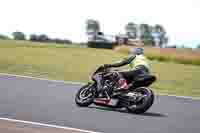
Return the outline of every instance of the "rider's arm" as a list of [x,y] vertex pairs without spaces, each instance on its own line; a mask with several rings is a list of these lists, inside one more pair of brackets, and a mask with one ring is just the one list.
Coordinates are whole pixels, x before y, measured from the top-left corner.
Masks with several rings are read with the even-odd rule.
[[109,67],[119,67],[129,64],[135,59],[135,55],[131,56],[128,56],[130,57],[126,58],[119,62],[112,64],[109,65]]

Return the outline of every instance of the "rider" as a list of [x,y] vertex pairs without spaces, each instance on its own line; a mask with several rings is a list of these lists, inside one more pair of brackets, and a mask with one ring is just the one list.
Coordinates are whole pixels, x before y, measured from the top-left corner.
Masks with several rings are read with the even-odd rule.
[[[127,65],[129,66],[129,70],[127,71],[118,72],[123,76],[123,78],[127,79],[126,80],[126,84],[132,82],[136,76],[137,77],[139,75],[144,74],[148,74],[150,71],[150,67],[147,59],[144,55],[144,51],[143,48],[135,48],[128,57],[129,58],[126,58],[119,62],[112,64],[107,64],[103,65],[104,68],[119,67]],[[102,85],[97,85],[100,86]]]

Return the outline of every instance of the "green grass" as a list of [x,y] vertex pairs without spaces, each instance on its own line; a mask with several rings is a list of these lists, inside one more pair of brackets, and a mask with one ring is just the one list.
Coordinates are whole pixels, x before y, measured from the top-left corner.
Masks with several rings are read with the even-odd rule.
[[[105,63],[110,63],[118,60],[125,56],[125,55],[111,50],[107,50],[86,48],[81,48],[68,45],[67,46],[55,44],[32,43],[25,41],[4,41],[0,40],[0,73],[7,73],[24,75],[36,77],[53,79],[60,80],[68,80],[73,81],[88,82],[89,76],[95,69],[98,66]],[[155,74],[158,78],[157,82],[152,86],[153,90],[159,93],[163,93],[181,95],[189,96],[200,97],[200,67],[198,66],[178,64],[175,63],[155,62],[151,62],[153,74]]]

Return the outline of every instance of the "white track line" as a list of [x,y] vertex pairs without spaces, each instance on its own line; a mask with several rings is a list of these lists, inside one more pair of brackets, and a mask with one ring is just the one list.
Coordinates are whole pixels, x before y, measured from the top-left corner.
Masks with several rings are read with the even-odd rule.
[[33,77],[29,76],[19,75],[4,73],[0,73],[0,75],[3,75],[13,77],[27,78],[41,80],[55,82],[59,83],[63,83],[77,85],[82,85],[86,83],[80,82],[67,81],[59,80],[54,80],[42,78]]
[[198,100],[200,100],[200,98],[196,97],[185,96],[171,95],[160,93],[158,94],[161,96],[163,96],[174,97],[187,99]]
[[[47,79],[43,78],[39,78],[28,76],[19,75],[4,73],[0,73],[0,75],[2,75],[14,77],[27,78],[41,80],[54,82],[61,83],[69,84],[76,85],[82,85],[86,83],[80,82],[69,81],[55,80]],[[170,95],[162,93],[158,95],[164,96],[167,96],[181,98],[187,99],[200,100],[200,98],[197,98],[188,96],[184,96]]]
[[1,118],[0,116],[0,120],[3,120],[7,121],[20,123],[29,124],[37,126],[41,126],[55,128],[68,130],[81,132],[84,133],[101,133],[99,132],[98,132],[86,130],[75,128],[60,126],[48,124],[45,124],[36,122],[26,121],[13,119],[5,118]]

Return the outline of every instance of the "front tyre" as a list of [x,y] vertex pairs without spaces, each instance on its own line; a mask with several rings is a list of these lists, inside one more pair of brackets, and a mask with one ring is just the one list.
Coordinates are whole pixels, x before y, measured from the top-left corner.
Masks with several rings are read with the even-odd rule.
[[93,101],[95,97],[96,89],[94,87],[96,86],[93,84],[89,83],[85,85],[79,89],[75,97],[75,101],[77,105],[82,107],[86,107],[93,103]]
[[140,114],[146,112],[152,105],[154,101],[154,96],[155,98],[153,91],[145,87],[140,87],[134,90],[135,93],[140,95],[140,100],[135,103],[131,103],[130,101],[129,106],[127,106],[127,110],[133,113]]

